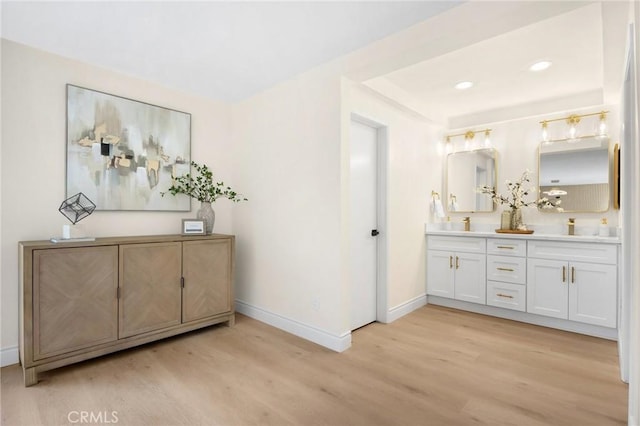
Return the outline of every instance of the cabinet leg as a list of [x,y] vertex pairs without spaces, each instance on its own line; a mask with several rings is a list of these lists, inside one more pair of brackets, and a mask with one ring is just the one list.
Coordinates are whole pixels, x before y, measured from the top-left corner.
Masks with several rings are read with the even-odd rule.
[[25,387],[31,386],[37,384],[38,382],[37,373],[35,368],[23,368],[23,372]]
[[228,327],[231,327],[235,325],[235,314],[232,314],[227,322]]

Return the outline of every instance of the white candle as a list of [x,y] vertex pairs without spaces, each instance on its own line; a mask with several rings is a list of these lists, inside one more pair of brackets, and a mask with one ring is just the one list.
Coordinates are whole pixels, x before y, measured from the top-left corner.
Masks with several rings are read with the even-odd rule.
[[62,229],[62,239],[70,239],[71,237],[71,230],[70,225],[66,224],[65,224]]

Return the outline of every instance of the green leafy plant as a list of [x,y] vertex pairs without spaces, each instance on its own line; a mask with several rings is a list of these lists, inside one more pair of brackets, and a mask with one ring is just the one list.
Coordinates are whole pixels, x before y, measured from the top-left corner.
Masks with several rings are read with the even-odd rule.
[[[201,202],[214,202],[219,198],[227,198],[233,202],[248,201],[248,200],[224,184],[224,182],[214,182],[213,174],[207,165],[201,165],[192,160],[191,165],[197,173],[196,177],[189,172],[181,176],[172,176],[172,185],[168,189],[168,193],[174,195],[183,194],[196,199]],[[163,197],[167,192],[162,192]]]

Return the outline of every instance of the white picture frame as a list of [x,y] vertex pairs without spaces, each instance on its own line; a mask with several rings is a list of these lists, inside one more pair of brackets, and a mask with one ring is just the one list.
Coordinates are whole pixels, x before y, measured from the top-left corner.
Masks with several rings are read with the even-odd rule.
[[182,235],[206,235],[206,230],[205,221],[201,219],[182,219]]

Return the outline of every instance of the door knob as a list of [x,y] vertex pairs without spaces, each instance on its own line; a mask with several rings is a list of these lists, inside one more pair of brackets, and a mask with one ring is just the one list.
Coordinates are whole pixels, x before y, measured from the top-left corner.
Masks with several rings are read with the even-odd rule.
[[371,230],[371,236],[375,237],[375,236],[379,235],[379,231],[375,229]]

